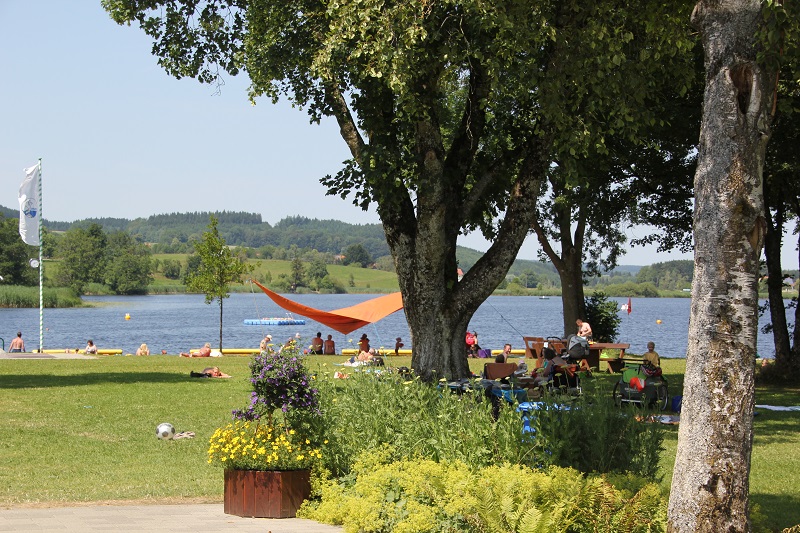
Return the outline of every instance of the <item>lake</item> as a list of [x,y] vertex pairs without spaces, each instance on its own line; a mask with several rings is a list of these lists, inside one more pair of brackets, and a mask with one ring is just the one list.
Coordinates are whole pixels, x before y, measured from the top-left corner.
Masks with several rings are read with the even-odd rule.
[[[202,295],[177,295],[85,297],[86,301],[97,303],[98,308],[44,309],[44,349],[84,348],[88,339],[93,339],[99,348],[117,348],[132,354],[142,342],[147,343],[153,353],[167,352],[173,354],[199,347],[207,341],[216,348],[219,334],[219,307],[216,301],[207,306]],[[409,347],[410,334],[402,310],[374,324],[345,336],[307,319],[304,326],[250,326],[243,323],[245,319],[286,316],[285,312],[263,294],[236,293],[224,301],[223,346],[227,348],[255,348],[267,333],[272,334],[275,342],[282,342],[300,332],[305,344],[318,331],[333,335],[338,350],[352,347],[362,333],[366,333],[374,347],[393,347],[395,338],[401,336]],[[563,322],[560,297],[541,299],[534,296],[492,296],[476,311],[469,328],[478,332],[480,346],[499,350],[506,341],[516,348],[523,348],[522,336],[560,336]],[[687,344],[690,298],[633,299],[631,315],[621,310],[620,342],[629,342],[633,353],[644,353],[648,341],[655,342],[657,351],[664,357],[685,358]],[[27,350],[38,349],[39,309],[0,309],[0,335],[5,341],[6,349],[18,330],[22,331]],[[328,295],[304,294],[289,296],[301,304],[324,310],[344,308],[372,298],[377,295]],[[759,334],[758,353],[770,357],[774,352],[771,335]],[[612,298],[619,306],[627,302],[627,298]],[[761,317],[761,327],[768,321],[768,317]]]

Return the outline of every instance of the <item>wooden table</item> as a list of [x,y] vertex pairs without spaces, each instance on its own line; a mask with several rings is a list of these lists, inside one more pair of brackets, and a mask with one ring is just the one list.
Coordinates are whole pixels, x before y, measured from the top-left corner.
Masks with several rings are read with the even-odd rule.
[[605,349],[610,349],[619,350],[619,359],[603,359],[609,363],[609,367],[615,372],[619,371],[615,367],[619,366],[620,369],[624,364],[624,360],[625,350],[630,348],[630,343],[596,343],[589,343],[589,355],[586,359],[590,368],[599,368],[601,352]]

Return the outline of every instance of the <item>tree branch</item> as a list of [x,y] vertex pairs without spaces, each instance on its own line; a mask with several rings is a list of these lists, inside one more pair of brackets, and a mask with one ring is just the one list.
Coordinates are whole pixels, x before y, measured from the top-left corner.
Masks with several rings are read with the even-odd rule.
[[341,136],[349,148],[354,160],[361,166],[363,163],[363,151],[365,144],[363,138],[358,129],[348,105],[339,87],[333,83],[325,83],[325,95],[327,103],[340,128],[340,132]]

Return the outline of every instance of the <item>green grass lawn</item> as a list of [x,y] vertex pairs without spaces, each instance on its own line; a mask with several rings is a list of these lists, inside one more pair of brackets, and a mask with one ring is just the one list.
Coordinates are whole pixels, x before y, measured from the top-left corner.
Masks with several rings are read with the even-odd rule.
[[[216,428],[230,421],[232,409],[244,406],[249,401],[248,357],[227,357],[210,361],[163,356],[137,357],[115,357],[86,360],[0,360],[0,405],[4,414],[0,426],[0,504],[7,505],[113,500],[155,500],[192,499],[222,501],[222,471],[205,463],[208,439]],[[800,413],[759,410],[755,420],[755,434],[751,476],[751,496],[774,529],[800,524]],[[757,389],[756,403],[800,406],[800,389]],[[663,488],[668,491],[677,440],[677,426],[667,426],[663,462]],[[678,394],[682,387],[684,360],[662,360],[672,395]],[[155,427],[161,422],[171,422],[178,431],[194,431],[197,438],[168,441],[156,440]],[[207,365],[216,364],[233,379],[190,379],[189,370],[200,371]],[[309,357],[309,368],[332,372],[345,357]],[[618,376],[598,374],[586,386],[611,389]],[[387,364],[410,366],[410,357],[390,357]],[[478,373],[486,360],[469,360],[472,369]]]

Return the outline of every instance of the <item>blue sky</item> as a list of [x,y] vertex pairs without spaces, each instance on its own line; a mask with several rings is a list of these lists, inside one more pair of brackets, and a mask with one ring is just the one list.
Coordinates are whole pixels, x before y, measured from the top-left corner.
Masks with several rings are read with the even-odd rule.
[[[310,125],[306,114],[284,102],[275,105],[263,98],[254,106],[248,101],[246,77],[226,77],[221,91],[191,79],[175,80],[157,66],[149,39],[137,26],[123,27],[112,22],[97,0],[0,0],[0,57],[4,71],[0,92],[0,206],[17,207],[17,191],[24,176],[22,169],[43,158],[43,214],[46,219],[68,221],[89,217],[138,218],[160,213],[225,210],[255,212],[272,224],[289,215],[363,223],[379,223],[375,210],[365,212],[339,197],[328,197],[318,178],[336,172],[349,154],[332,119],[317,125]],[[656,254],[654,248],[631,249],[620,263],[640,265],[680,258],[691,259],[691,254]],[[518,257],[535,260],[539,248],[535,236],[529,236]],[[488,245],[478,234],[462,238],[460,244],[484,251]],[[790,244],[784,254],[785,268],[797,268],[797,255]],[[647,233],[642,227],[628,229],[630,239]]]

